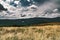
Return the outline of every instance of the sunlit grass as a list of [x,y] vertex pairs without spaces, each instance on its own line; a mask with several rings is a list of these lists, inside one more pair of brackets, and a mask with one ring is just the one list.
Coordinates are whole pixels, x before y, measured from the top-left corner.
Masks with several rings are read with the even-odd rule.
[[[28,27],[0,27],[0,40],[60,40],[60,26],[59,23],[51,23],[49,24],[48,22],[47,25],[45,24],[45,25],[42,24],[42,25],[39,26],[39,25],[36,25],[36,26],[28,26]],[[51,25],[50,24],[51,24]]]

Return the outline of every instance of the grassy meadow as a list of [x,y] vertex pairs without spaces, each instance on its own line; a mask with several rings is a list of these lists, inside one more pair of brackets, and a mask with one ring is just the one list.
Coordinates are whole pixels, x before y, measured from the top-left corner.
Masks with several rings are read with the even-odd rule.
[[46,23],[48,24],[37,25],[33,26],[29,26],[25,27],[26,26],[22,27],[0,27],[0,40],[60,40],[60,23]]

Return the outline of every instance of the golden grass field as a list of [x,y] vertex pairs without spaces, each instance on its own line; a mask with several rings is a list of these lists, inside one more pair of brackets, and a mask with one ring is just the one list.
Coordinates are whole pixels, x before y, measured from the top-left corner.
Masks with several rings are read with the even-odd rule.
[[0,27],[0,40],[60,40],[60,23],[48,23],[46,24],[39,25],[33,26],[21,27]]

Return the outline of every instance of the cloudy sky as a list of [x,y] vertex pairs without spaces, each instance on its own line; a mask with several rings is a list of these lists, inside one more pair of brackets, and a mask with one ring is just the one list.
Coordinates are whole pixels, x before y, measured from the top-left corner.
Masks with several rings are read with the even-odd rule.
[[21,0],[17,1],[9,0],[0,0],[0,4],[4,5],[3,6],[3,7],[8,9],[8,11],[4,11],[0,12],[0,19],[16,19],[29,18],[39,17],[46,18],[53,18],[60,17],[60,11],[59,13],[60,6],[59,5],[60,1],[58,0]]

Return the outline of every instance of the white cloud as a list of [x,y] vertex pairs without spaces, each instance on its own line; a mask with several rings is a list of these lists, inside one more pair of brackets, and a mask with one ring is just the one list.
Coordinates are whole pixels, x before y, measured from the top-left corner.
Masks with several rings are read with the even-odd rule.
[[[45,3],[39,6],[36,6],[36,5],[32,5],[28,7],[23,7],[21,6],[21,7],[17,8],[8,4],[8,3],[1,1],[1,3],[4,7],[8,9],[8,11],[4,11],[0,13],[1,16],[4,16],[2,17],[3,19],[22,19],[22,18],[34,18],[34,17],[55,18],[55,17],[59,17],[60,15],[59,13],[55,13],[57,11],[59,10],[56,8],[57,7],[56,4],[54,2],[45,2]],[[22,15],[26,15],[25,17],[21,17],[21,13]],[[51,9],[52,13],[49,13]],[[31,9],[33,7],[33,9]],[[36,8],[35,10],[34,8]],[[49,12],[48,12],[49,9]],[[29,0],[28,0],[29,1]],[[17,3],[18,4],[18,3]],[[54,13],[53,12],[54,12]]]

